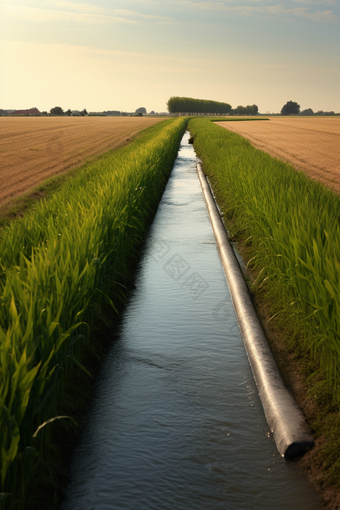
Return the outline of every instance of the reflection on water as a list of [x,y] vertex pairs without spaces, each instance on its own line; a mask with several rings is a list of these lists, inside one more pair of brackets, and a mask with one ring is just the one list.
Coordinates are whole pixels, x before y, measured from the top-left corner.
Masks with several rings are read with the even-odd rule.
[[148,510],[240,509],[314,510],[318,508],[316,492],[295,465],[287,463],[278,453],[266,423],[238,328],[225,278],[219,259],[208,215],[197,176],[195,155],[186,135],[152,227],[137,276],[136,287],[122,317],[118,336],[101,374],[82,438],[73,456],[72,481],[68,488],[63,510],[115,509]]

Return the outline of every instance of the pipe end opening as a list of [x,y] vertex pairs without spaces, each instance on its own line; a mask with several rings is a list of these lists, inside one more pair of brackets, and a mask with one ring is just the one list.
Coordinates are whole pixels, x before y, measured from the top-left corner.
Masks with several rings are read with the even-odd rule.
[[309,439],[311,440],[298,441],[294,442],[288,446],[284,454],[284,457],[288,460],[297,458],[301,457],[306,453],[313,448],[315,444],[313,439]]

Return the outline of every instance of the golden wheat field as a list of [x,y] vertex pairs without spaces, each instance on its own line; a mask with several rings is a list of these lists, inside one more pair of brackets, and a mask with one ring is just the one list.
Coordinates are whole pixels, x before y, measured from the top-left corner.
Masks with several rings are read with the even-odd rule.
[[7,204],[14,198],[27,192],[49,177],[65,173],[70,169],[80,165],[92,157],[123,145],[127,143],[131,137],[140,131],[164,119],[161,118],[133,117],[38,117],[30,118],[0,117],[0,205]]
[[272,117],[269,121],[217,122],[218,125],[237,133],[248,139],[255,147],[264,151],[275,157],[290,163],[296,168],[304,171],[309,177],[316,179],[333,188],[335,192],[340,193],[340,117]]

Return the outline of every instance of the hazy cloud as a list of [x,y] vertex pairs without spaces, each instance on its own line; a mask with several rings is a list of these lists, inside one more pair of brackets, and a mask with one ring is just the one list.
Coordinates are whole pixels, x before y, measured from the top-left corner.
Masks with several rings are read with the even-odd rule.
[[146,14],[142,14],[136,11],[127,10],[121,9],[116,9],[112,12],[119,15],[120,14],[124,16],[128,16],[146,19],[163,22],[171,22],[175,21],[173,19],[169,17],[156,15]]
[[[294,16],[309,19],[318,22],[334,22],[339,20],[339,16],[335,14],[330,10],[311,12],[305,7],[287,8],[282,5],[260,6],[247,5],[237,6],[228,5],[222,2],[201,2],[201,3],[189,0],[185,0],[177,3],[190,8],[214,11],[222,11],[238,13],[242,15],[263,14],[279,15]],[[310,0],[302,0],[302,2],[307,2]]]
[[336,4],[336,1],[334,0],[291,0],[296,3],[312,5],[313,4],[328,4],[326,5],[332,4]]
[[117,17],[105,14],[100,14],[93,12],[80,12],[45,9],[33,7],[14,5],[6,3],[7,4],[3,4],[5,13],[8,18],[22,19],[28,21],[38,22],[59,21],[70,21],[78,23],[95,24],[122,23],[136,23],[136,21],[120,17]]
[[107,9],[92,4],[88,2],[84,3],[78,3],[70,1],[64,0],[46,0],[41,3],[46,6],[50,5],[56,8],[70,10],[74,12],[103,14],[107,13]]
[[126,17],[132,17],[145,19],[149,19],[155,21],[160,21],[165,22],[174,21],[169,17],[156,15],[154,14],[143,14],[139,12],[130,10],[120,9],[108,9],[92,4],[88,2],[84,3],[78,3],[66,0],[46,0],[42,3],[45,5],[51,5],[55,7],[75,11],[73,12],[90,13],[94,13],[101,14],[107,16],[114,16],[116,15]]
[[78,3],[66,0],[45,0],[41,5],[45,7],[39,7],[26,0],[17,1],[15,0],[10,3],[5,3],[4,5],[6,16],[18,19],[25,19],[29,21],[42,22],[53,21],[70,21],[78,23],[95,24],[126,23],[136,23],[142,20],[149,20],[163,24],[174,23],[174,19],[164,16],[142,14],[136,11],[119,9],[109,10],[90,3]]

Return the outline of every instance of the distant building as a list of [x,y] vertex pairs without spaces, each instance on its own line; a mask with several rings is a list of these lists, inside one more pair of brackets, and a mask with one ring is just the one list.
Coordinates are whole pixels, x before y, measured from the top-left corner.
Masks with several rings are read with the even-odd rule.
[[41,114],[41,112],[36,108],[29,108],[31,109],[23,110],[17,110],[13,112],[12,111],[12,115],[19,116],[27,116],[25,115],[40,116]]

